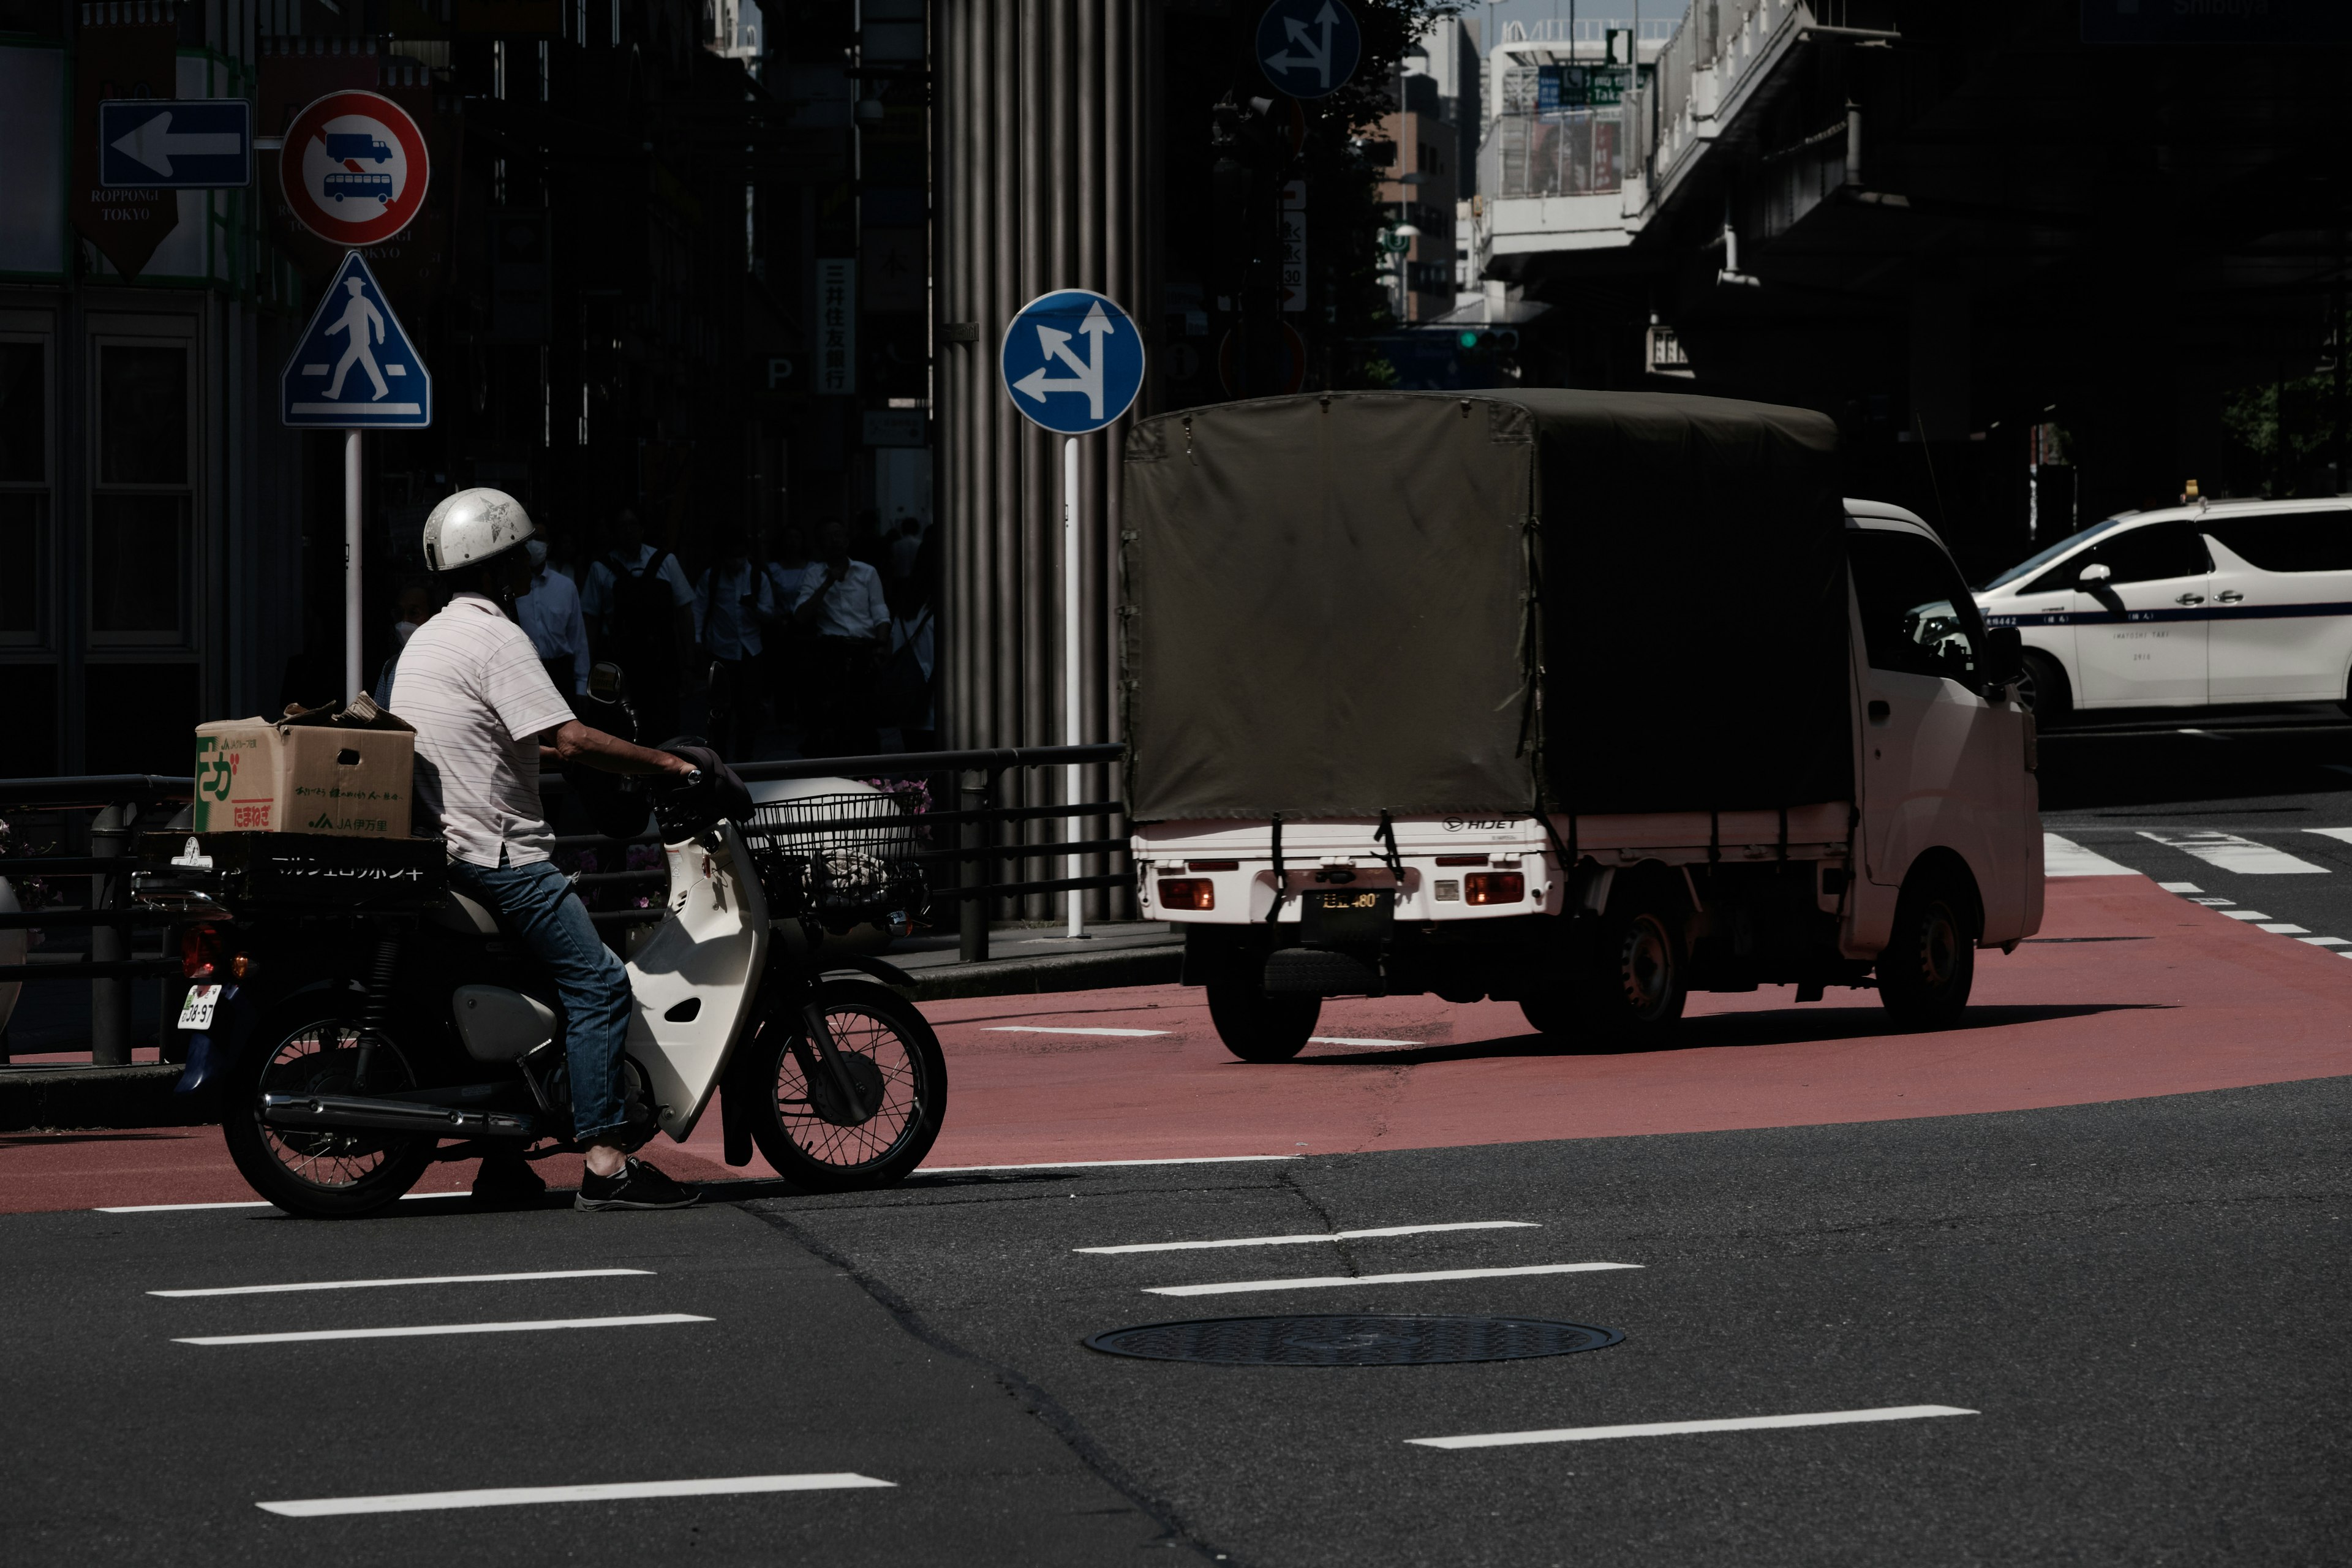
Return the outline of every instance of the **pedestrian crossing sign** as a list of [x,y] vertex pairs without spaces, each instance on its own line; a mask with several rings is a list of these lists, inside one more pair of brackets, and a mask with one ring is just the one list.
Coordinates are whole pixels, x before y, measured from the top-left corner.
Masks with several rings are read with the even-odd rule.
[[429,426],[432,414],[430,375],[358,250],[349,252],[285,368],[281,380],[281,413],[284,425],[297,428],[409,429]]

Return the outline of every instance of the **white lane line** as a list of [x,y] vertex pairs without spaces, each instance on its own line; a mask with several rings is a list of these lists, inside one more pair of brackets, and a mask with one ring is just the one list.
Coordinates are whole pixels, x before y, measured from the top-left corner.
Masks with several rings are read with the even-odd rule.
[[1422,1041],[1370,1037],[1309,1037],[1309,1043],[1318,1043],[1358,1047],[1416,1047],[1425,1044]]
[[2276,934],[2302,935],[2308,933],[2308,928],[2291,922],[2259,922],[2256,928],[2264,931]]
[[1145,1289],[1147,1293],[1182,1297],[1318,1288],[1331,1288],[1442,1281],[1638,1268],[1643,1266],[1610,1262],[1583,1263],[1408,1272],[1348,1277],[1314,1277],[1251,1280]]
[[652,1275],[654,1271],[637,1268],[601,1268],[357,1279],[232,1287],[152,1290],[145,1293],[162,1298],[188,1298],[280,1293],[406,1286]]
[[[261,1200],[239,1200],[236,1201],[199,1203],[173,1203],[130,1205],[102,1206],[90,1211],[111,1214],[132,1214],[276,1207],[273,1204]],[[425,1201],[470,1197],[470,1193],[466,1191],[411,1193],[404,1194],[403,1201]]]
[[1321,1243],[1433,1233],[1504,1228],[1540,1228],[1538,1222],[1494,1221],[1490,1222],[1462,1222],[1347,1230],[1334,1233],[1273,1236],[1241,1238],[1124,1245],[1073,1248],[1077,1254],[1106,1255]]
[[988,1026],[982,1031],[1045,1035],[1108,1037],[1145,1037],[1169,1035],[1172,1031],[1158,1029],[1097,1027],[1002,1026]]
[[855,1473],[842,1472],[700,1479],[661,1481],[509,1488],[257,1502],[256,1507],[280,1516],[299,1518],[464,1509],[532,1504],[851,1489],[894,1488],[898,1484]]
[[2201,729],[2183,728],[2176,731],[2180,734],[2217,740],[2227,740],[2232,737]]
[[2056,877],[2077,876],[2125,876],[2140,874],[2131,868],[2053,833],[2044,832],[2044,876]]
[[578,1329],[609,1328],[715,1321],[710,1317],[674,1313],[643,1315],[318,1331],[178,1338],[173,1342],[209,1346],[497,1333]]
[[2334,948],[2352,946],[2352,942],[2348,942],[2344,939],[2328,936],[2305,936],[2296,939],[2307,944],[2326,948]]
[[1561,1428],[1405,1440],[1410,1444],[1445,1449],[1456,1449],[1702,1433],[1773,1429],[1979,1415],[1978,1411],[1958,1407],[1927,1405],[1780,1415]]
[[2329,868],[2300,859],[2284,851],[2239,836],[2221,832],[2175,833],[2139,829],[2139,836],[2187,853],[2221,869],[2245,875],[2326,874]]
[[2196,894],[2203,891],[2197,884],[2180,881],[2168,881],[2158,883],[2160,889],[2178,894]]
[[2189,898],[2187,901],[2209,908],[2225,908],[2233,904],[2235,900],[2228,898],[2207,896]]
[[2322,827],[2318,828],[2305,828],[2304,831],[2347,842],[2352,842],[2352,827]]
[[921,1166],[916,1173],[956,1173],[1033,1170],[1061,1170],[1282,1161],[1304,1158],[1295,1154],[1246,1155],[1092,1161],[1045,1162],[1013,1164],[989,1164],[955,1167]]
[[2218,909],[2214,911],[2220,913],[2226,918],[2251,922],[2260,922],[2269,921],[2273,918],[2264,912],[2238,909]]

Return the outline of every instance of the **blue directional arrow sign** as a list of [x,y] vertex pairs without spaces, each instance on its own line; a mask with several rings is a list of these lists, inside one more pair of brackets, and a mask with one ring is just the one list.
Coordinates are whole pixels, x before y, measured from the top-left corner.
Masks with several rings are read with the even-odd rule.
[[1275,0],[1263,16],[1256,35],[1256,54],[1267,79],[1279,89],[1296,99],[1311,100],[1328,96],[1352,78],[1361,56],[1362,37],[1358,22],[1342,0]]
[[100,185],[106,187],[173,188],[238,188],[252,184],[254,162],[250,101],[245,100],[103,100],[99,106]]
[[431,424],[431,385],[429,374],[358,251],[349,253],[285,368],[281,380],[281,416],[286,426],[301,428],[423,428]]
[[1043,295],[1024,307],[1007,328],[1000,353],[1003,381],[1016,408],[1034,423],[1057,433],[1075,436],[1099,430],[1124,415],[1140,391],[1145,367],[1143,345],[1135,325],[1120,307],[1104,296],[1084,289],[1065,289]]

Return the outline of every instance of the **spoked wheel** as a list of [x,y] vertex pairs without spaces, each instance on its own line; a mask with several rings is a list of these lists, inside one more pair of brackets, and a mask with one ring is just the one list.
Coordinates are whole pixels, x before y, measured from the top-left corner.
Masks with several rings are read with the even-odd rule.
[[943,1121],[947,1071],[936,1034],[915,1007],[877,984],[831,980],[814,991],[841,1071],[837,1077],[808,1040],[803,1016],[784,1010],[771,1017],[752,1042],[738,1079],[756,1095],[750,1120],[753,1140],[776,1172],[806,1191],[842,1191],[888,1184],[909,1174],[931,1148]]
[[1591,981],[1590,1000],[1594,1032],[1589,1049],[1626,1051],[1659,1048],[1672,1036],[1684,1010],[1687,984],[1683,932],[1685,905],[1675,884],[1661,877],[1637,879],[1619,889],[1602,923]]
[[232,1160],[256,1193],[292,1215],[319,1218],[358,1217],[389,1205],[411,1188],[431,1163],[437,1140],[369,1131],[330,1131],[268,1127],[260,1120],[261,1099],[266,1094],[380,1094],[416,1088],[415,1075],[393,1044],[380,1041],[372,1053],[365,1085],[359,1083],[360,1030],[355,1021],[330,1014],[320,1016],[316,1007],[266,1020],[223,1087],[223,1131]]

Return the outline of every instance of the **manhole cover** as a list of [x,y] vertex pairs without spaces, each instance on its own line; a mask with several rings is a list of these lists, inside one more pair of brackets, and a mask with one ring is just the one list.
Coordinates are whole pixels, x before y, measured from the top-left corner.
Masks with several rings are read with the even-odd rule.
[[1554,1356],[1602,1348],[1622,1341],[1622,1333],[1611,1329],[1564,1321],[1510,1318],[1380,1315],[1257,1317],[1158,1323],[1107,1331],[1085,1342],[1089,1347],[1110,1353],[1151,1359],[1229,1364],[1351,1366],[1466,1363]]

